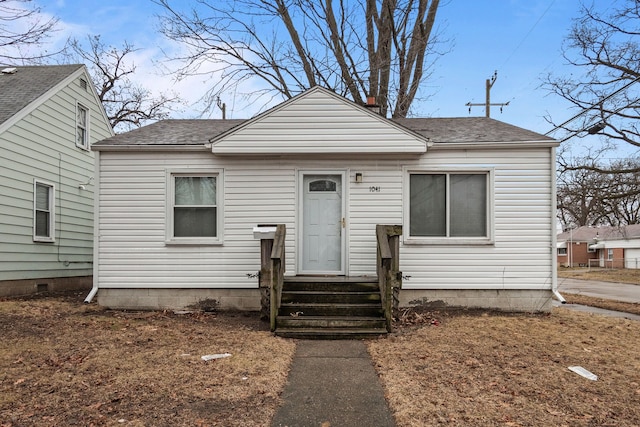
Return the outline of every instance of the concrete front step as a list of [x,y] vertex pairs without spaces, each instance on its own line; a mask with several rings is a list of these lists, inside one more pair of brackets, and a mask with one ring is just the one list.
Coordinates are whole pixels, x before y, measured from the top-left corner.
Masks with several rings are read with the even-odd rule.
[[353,328],[277,328],[275,332],[276,335],[287,338],[308,339],[324,339],[328,340],[347,339],[358,339],[377,338],[387,334],[386,328],[365,329],[361,328],[351,329]]
[[362,329],[382,329],[386,328],[386,323],[384,318],[380,317],[343,316],[307,316],[301,315],[296,317],[290,316],[277,316],[277,324],[279,328],[310,328],[314,329],[321,328],[339,328]]

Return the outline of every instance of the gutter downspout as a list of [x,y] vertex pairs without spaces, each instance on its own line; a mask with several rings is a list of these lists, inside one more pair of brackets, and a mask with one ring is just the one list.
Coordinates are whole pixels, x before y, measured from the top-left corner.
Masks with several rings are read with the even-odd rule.
[[556,157],[556,149],[554,146],[551,150],[551,162],[550,162],[552,194],[551,195],[551,213],[552,211],[551,219],[552,241],[551,250],[552,284],[552,288],[551,290],[553,295],[560,303],[565,304],[566,302],[565,298],[558,292],[557,267],[557,232],[556,227],[557,211],[556,206],[557,194],[557,184],[555,167]]
[[99,211],[100,213],[99,205],[100,197],[99,197],[101,181],[100,176],[100,152],[95,150],[94,167],[94,173],[95,181],[93,198],[94,212],[93,224],[94,228],[93,260],[93,285],[91,290],[85,299],[83,303],[90,303],[98,292],[99,286],[99,232],[100,234],[99,225],[100,220]]

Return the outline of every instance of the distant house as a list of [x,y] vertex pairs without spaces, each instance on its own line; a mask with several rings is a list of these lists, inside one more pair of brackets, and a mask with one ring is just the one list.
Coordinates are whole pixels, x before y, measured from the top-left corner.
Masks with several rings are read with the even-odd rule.
[[577,267],[581,266],[640,269],[640,224],[613,227],[609,226],[593,227],[585,226],[564,232],[557,236],[557,264],[564,267]]
[[91,144],[114,134],[84,65],[63,65],[59,66],[0,66],[0,296],[23,294],[38,291],[90,286],[92,277],[94,159]]
[[88,301],[95,295],[102,306],[125,308],[178,308],[213,299],[222,307],[258,309],[261,301],[257,273],[261,268],[261,246],[252,233],[258,224],[283,224],[286,228],[286,278],[376,278],[376,224],[402,225],[399,247],[402,282],[398,303],[402,306],[431,304],[531,311],[549,310],[556,283],[555,236],[555,139],[485,117],[407,119],[393,120],[317,86],[249,120],[166,120],[95,143],[98,175],[94,287]]

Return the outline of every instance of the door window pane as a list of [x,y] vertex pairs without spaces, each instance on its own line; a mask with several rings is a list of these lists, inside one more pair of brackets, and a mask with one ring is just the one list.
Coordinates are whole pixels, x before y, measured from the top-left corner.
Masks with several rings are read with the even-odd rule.
[[337,187],[336,182],[331,180],[316,180],[309,183],[309,192],[335,192]]

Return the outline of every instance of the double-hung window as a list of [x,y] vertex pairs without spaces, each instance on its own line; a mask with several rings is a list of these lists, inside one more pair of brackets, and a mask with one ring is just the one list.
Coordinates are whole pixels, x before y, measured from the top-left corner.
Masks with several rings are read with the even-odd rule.
[[221,241],[221,211],[220,200],[221,176],[220,172],[212,173],[182,173],[170,172],[169,177],[169,186],[170,190],[168,208],[168,243],[200,244],[217,243]]
[[53,185],[42,181],[34,180],[34,187],[33,232],[33,240],[41,242],[54,242],[55,218],[55,208],[54,204],[55,198]]
[[76,106],[76,145],[81,148],[85,149],[89,149],[89,112],[87,108],[78,103]]
[[409,171],[408,176],[408,187],[407,192],[409,196],[406,223],[408,222],[407,242],[426,243],[472,243],[485,244],[491,241],[491,224],[490,209],[491,183],[489,171],[430,172],[422,171]]

